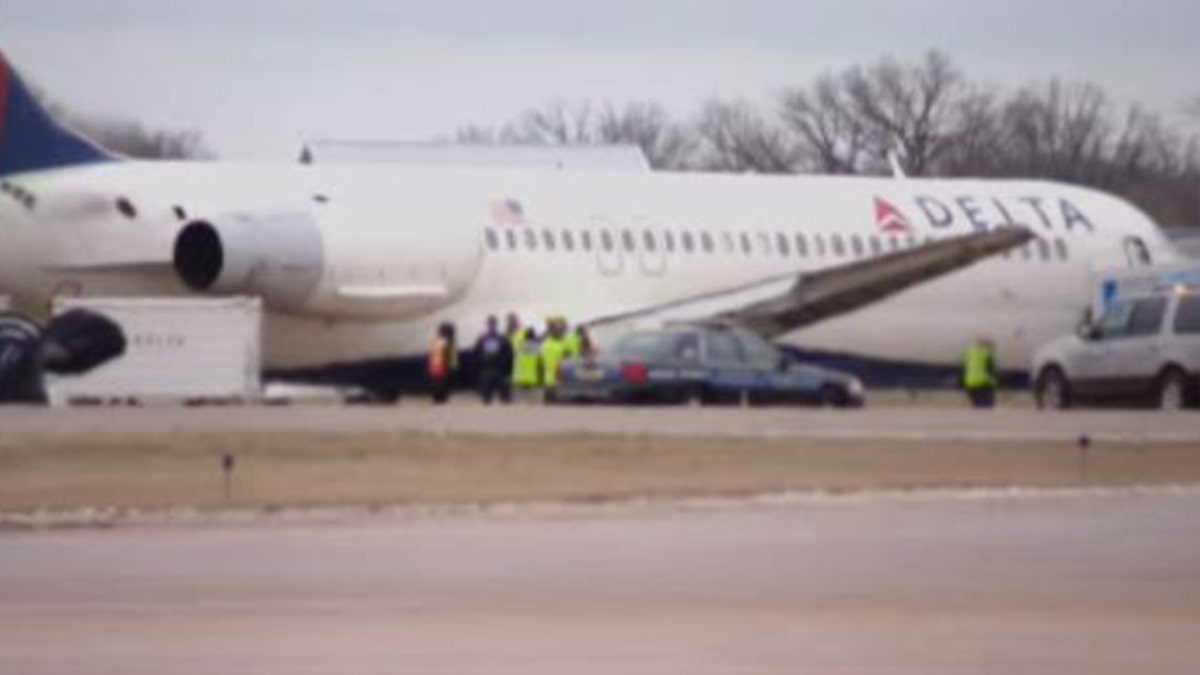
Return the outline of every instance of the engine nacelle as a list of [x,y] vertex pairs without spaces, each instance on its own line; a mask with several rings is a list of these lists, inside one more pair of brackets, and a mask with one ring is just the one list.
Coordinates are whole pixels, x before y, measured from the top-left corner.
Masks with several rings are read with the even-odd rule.
[[320,229],[311,216],[303,213],[280,213],[267,215],[233,214],[216,218],[191,221],[181,230],[175,242],[173,258],[174,267],[181,280],[191,289],[205,293],[261,296],[268,307],[283,312],[300,312],[316,294],[325,269],[325,250]]
[[177,275],[189,289],[210,294],[259,296],[270,311],[311,317],[369,321],[408,319],[435,312],[462,299],[473,283],[482,261],[481,233],[466,216],[451,212],[441,219],[426,219],[416,227],[379,218],[379,213],[391,214],[392,210],[376,208],[341,212],[329,208],[320,213],[290,212],[259,214],[239,213],[191,221],[180,231],[175,242],[173,262]]

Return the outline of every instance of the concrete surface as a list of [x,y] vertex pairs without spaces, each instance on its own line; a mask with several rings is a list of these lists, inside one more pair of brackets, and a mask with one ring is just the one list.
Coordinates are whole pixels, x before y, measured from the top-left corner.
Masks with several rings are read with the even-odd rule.
[[0,672],[21,674],[420,673],[825,674],[1190,674],[1200,660],[1200,491],[1172,490],[1023,496],[966,494],[817,498],[705,508],[655,507],[368,519],[337,524],[180,528],[147,527],[11,534],[0,537]]
[[1016,407],[985,411],[943,406],[881,407],[859,410],[710,408],[550,407],[527,405],[487,408],[472,402],[438,408],[422,403],[407,403],[399,406],[375,407],[303,406],[283,407],[130,407],[54,409],[14,407],[0,408],[0,431],[16,433],[94,433],[136,432],[156,433],[176,431],[374,433],[415,433],[500,435],[577,434],[658,435],[692,437],[793,438],[825,439],[900,440],[1060,441],[1088,433],[1093,439],[1126,442],[1180,442],[1200,444],[1200,412],[1114,411],[1075,411],[1052,413]]

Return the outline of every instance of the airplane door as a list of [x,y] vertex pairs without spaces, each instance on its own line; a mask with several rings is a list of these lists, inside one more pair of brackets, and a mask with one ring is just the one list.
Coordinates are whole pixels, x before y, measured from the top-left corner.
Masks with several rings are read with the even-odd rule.
[[598,269],[603,276],[615,277],[621,274],[624,268],[624,260],[621,250],[621,246],[617,229],[611,221],[605,218],[594,218],[590,220],[594,238],[596,261]]
[[667,258],[667,242],[664,236],[660,236],[646,221],[636,221],[636,236],[641,238],[639,253],[640,266],[643,273],[648,276],[661,276],[666,272]]

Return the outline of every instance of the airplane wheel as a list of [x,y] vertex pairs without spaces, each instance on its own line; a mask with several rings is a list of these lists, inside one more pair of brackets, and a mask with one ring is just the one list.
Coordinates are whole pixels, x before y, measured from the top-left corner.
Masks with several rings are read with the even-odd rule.
[[1038,409],[1064,410],[1071,407],[1069,391],[1069,385],[1065,376],[1057,367],[1051,367],[1044,370],[1038,379],[1035,389],[1035,397]]

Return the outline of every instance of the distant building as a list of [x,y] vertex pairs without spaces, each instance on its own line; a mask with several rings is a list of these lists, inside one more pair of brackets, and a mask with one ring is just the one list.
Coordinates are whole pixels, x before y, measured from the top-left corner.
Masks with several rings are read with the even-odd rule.
[[383,164],[541,168],[567,170],[650,171],[650,165],[640,148],[635,145],[589,145],[557,146],[465,144],[429,142],[330,139],[314,139],[303,146],[299,159],[300,163],[335,164]]

